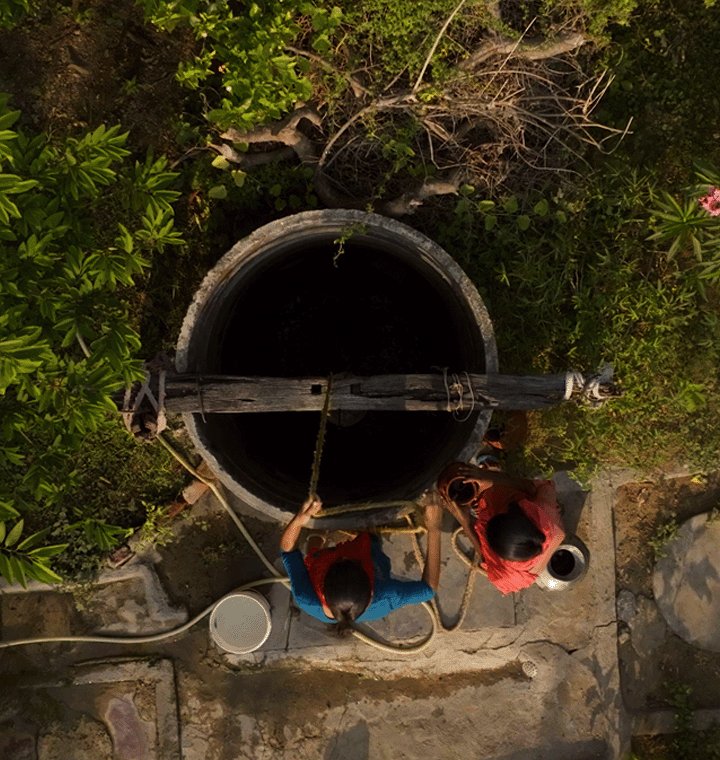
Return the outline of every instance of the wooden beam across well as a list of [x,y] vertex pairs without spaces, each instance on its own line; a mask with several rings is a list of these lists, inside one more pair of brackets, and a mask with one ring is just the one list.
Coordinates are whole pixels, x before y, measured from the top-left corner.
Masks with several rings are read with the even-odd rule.
[[[383,375],[365,377],[349,376],[334,377],[330,408],[336,410],[441,411],[468,411],[472,408],[515,409],[540,409],[559,404],[566,396],[566,373],[534,376],[461,374],[457,375],[429,374]],[[167,413],[250,413],[304,411],[321,411],[328,380],[324,377],[297,378],[170,375],[164,381],[163,407]],[[160,391],[157,375],[148,381],[152,393],[159,401]],[[608,382],[604,390],[608,398],[618,395],[616,386]],[[124,394],[118,392],[116,400],[120,409],[124,404]],[[138,388],[129,396],[131,408]]]

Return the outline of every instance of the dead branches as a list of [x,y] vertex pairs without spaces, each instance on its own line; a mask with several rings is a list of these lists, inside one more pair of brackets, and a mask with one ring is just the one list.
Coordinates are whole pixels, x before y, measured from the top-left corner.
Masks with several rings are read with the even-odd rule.
[[[466,183],[491,191],[501,186],[516,192],[538,182],[543,173],[563,171],[590,146],[600,150],[607,139],[621,134],[616,130],[601,127],[592,120],[592,113],[610,83],[609,76],[587,76],[571,54],[587,41],[580,32],[565,31],[550,39],[510,39],[497,35],[487,38],[457,66],[442,85],[422,83],[435,48],[452,19],[452,15],[441,29],[418,77],[410,89],[396,89],[373,99],[369,89],[345,74],[360,105],[329,126],[314,109],[304,105],[280,122],[243,133],[230,129],[221,138],[251,146],[243,153],[226,143],[211,146],[228,160],[246,167],[295,156],[303,163],[313,167],[316,192],[329,207],[372,208],[394,217],[410,214],[432,196],[455,193]],[[312,54],[294,50],[326,68],[333,67]],[[329,139],[323,139],[322,130],[333,131]],[[462,0],[453,15],[464,5]]]

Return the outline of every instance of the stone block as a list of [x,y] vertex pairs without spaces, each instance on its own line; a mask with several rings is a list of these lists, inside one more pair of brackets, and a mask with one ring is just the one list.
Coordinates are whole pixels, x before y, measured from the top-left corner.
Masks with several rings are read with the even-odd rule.
[[209,486],[201,481],[195,479],[184,489],[182,494],[183,498],[188,504],[192,505],[209,490]]

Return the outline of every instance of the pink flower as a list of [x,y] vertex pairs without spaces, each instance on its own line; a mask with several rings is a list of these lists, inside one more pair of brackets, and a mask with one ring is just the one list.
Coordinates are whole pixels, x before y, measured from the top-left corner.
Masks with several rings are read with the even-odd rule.
[[711,187],[705,197],[699,200],[700,205],[712,216],[720,216],[720,189],[718,188]]

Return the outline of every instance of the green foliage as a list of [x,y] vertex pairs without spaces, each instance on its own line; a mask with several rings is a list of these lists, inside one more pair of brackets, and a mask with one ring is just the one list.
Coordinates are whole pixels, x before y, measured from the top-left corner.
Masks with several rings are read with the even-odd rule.
[[677,537],[679,529],[677,521],[673,518],[667,522],[657,526],[652,536],[648,542],[648,544],[652,551],[653,555],[655,561],[666,556],[666,551],[667,545]]
[[14,25],[35,8],[36,4],[35,0],[0,0],[0,29],[7,28]]
[[23,587],[27,587],[27,580],[31,579],[45,583],[57,583],[63,580],[50,569],[48,562],[51,558],[64,550],[68,544],[41,545],[49,533],[51,528],[46,528],[31,535],[21,541],[25,522],[21,520],[12,527],[8,529],[5,522],[0,522],[0,574],[9,583],[19,582]]
[[706,730],[698,731],[693,729],[694,715],[694,706],[692,698],[692,686],[680,684],[669,684],[670,692],[670,705],[675,711],[675,731],[670,744],[670,760],[720,760],[720,731],[717,726]]
[[[583,16],[587,19],[588,31],[597,41],[608,42],[610,38],[608,27],[613,24],[627,26],[630,22],[632,14],[637,8],[639,4],[638,0],[576,0],[576,2],[561,2],[560,6],[566,6],[568,11],[572,13],[573,7],[577,8]],[[550,15],[557,12],[557,3],[544,2],[544,13]]]
[[[286,49],[300,33],[301,29],[296,22],[297,4],[288,0],[258,3],[254,2],[240,8],[228,0],[220,0],[210,3],[199,0],[136,0],[144,8],[146,19],[162,29],[171,31],[178,27],[190,26],[200,44],[194,59],[181,64],[177,76],[179,81],[191,89],[202,88],[211,103],[207,118],[222,129],[232,125],[239,129],[249,129],[256,124],[279,118],[292,109],[297,101],[312,97],[312,85],[304,75],[308,68],[308,62],[288,53]],[[315,47],[320,51],[329,45],[328,36],[339,22],[340,10],[335,8],[328,11],[304,2],[300,12],[310,15],[312,25],[317,32]]]
[[122,293],[148,265],[148,255],[166,245],[177,245],[182,241],[173,229],[171,202],[178,194],[168,188],[175,175],[165,170],[165,159],[135,165],[120,173],[113,167],[129,155],[119,127],[100,127],[79,137],[67,137],[55,146],[42,135],[31,138],[10,128],[20,114],[7,108],[8,95],[0,97],[0,323],[0,510],[24,510],[43,501],[57,502],[74,477],[68,459],[104,419],[108,410],[116,410],[109,394],[142,375],[140,363],[134,357],[140,346],[138,334],[131,326]]
[[714,282],[720,281],[720,216],[711,215],[702,205],[699,197],[715,190],[720,184],[720,172],[705,162],[695,161],[696,175],[701,184],[686,188],[682,191],[684,198],[680,201],[665,191],[662,195],[663,200],[656,199],[653,213],[658,220],[655,225],[656,230],[649,239],[671,244],[667,254],[671,258],[679,254],[692,253],[697,260],[697,269],[700,278]]
[[606,362],[612,364],[626,395],[595,411],[566,404],[533,415],[529,470],[565,463],[577,466],[582,476],[589,474],[597,462],[616,462],[647,468],[676,455],[705,468],[715,462],[720,451],[720,436],[713,422],[720,410],[720,317],[716,301],[706,298],[696,276],[679,257],[672,259],[647,243],[651,220],[648,208],[654,183],[647,177],[618,165],[564,190],[530,198],[476,199],[471,189],[455,203],[454,216],[436,229],[434,235],[465,267],[480,289],[495,325],[503,373],[561,372],[571,369],[593,370]]
[[140,545],[152,544],[159,547],[165,547],[176,537],[172,529],[167,523],[167,511],[166,507],[154,504],[145,503],[145,521],[140,529],[139,540]]
[[74,455],[72,468],[67,474],[67,481],[57,503],[41,502],[25,515],[25,523],[34,530],[50,526],[49,540],[68,542],[71,548],[55,557],[54,568],[66,581],[86,582],[92,580],[107,554],[144,523],[146,516],[145,503],[171,503],[183,487],[185,473],[163,447],[146,445],[136,442],[113,415],[100,423],[97,430],[84,439],[82,448]]
[[90,545],[98,547],[101,551],[109,551],[114,548],[132,533],[132,529],[127,529],[116,526],[94,517],[87,517],[75,523],[68,526],[68,530],[82,529],[85,538]]
[[[415,77],[419,74],[439,29],[457,5],[457,0],[425,0],[420,13],[416,3],[399,0],[366,0],[362,3],[354,3],[343,0],[340,4],[343,9],[349,47],[360,52],[360,59],[365,58],[366,51],[372,50],[374,60],[381,62],[382,70],[375,75],[378,80],[397,76],[406,71],[409,77]],[[433,62],[435,80],[442,79],[441,70],[446,67],[448,59],[461,53],[462,49],[453,39],[454,35],[444,35],[436,52]],[[483,4],[471,1],[467,3],[468,9],[487,19]],[[456,19],[454,29],[463,24],[463,15]]]
[[701,156],[720,165],[720,143],[713,125],[720,121],[720,101],[716,93],[716,73],[707,63],[716,54],[720,25],[720,13],[699,2],[681,5],[671,0],[654,0],[640,3],[626,26],[613,28],[613,44],[606,48],[606,62],[616,76],[597,113],[601,121],[623,129],[632,116],[631,133],[624,140],[619,152],[631,166],[654,168],[668,189],[688,184],[694,156]]

